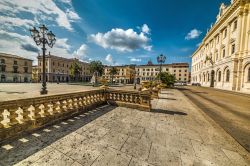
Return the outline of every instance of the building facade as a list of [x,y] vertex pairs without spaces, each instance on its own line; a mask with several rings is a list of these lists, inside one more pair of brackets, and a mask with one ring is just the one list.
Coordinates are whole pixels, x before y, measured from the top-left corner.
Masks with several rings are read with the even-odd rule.
[[[142,65],[134,66],[136,65],[124,66],[114,66],[117,68],[118,74],[114,76],[114,82],[119,83],[134,83],[135,80],[138,84],[142,81],[151,81],[155,80],[160,71],[160,65],[155,65],[151,63],[146,64],[148,65]],[[162,67],[162,72],[168,72],[176,77],[177,82],[189,82],[189,64],[187,63],[174,63],[172,64],[163,64]],[[106,66],[104,70],[104,77],[107,79],[111,80],[110,70],[113,66]]]
[[31,82],[32,64],[32,60],[21,57],[20,56],[3,53],[0,53],[0,82]]
[[[79,80],[77,81],[89,82],[92,76],[90,72],[90,70],[89,63],[79,61],[78,59],[69,59],[49,54],[45,56],[47,57],[45,58],[46,78],[47,82],[69,82],[72,78],[70,69],[74,62],[76,62],[80,65],[81,69],[79,75]],[[41,81],[42,79],[42,65],[43,67],[42,56],[40,55],[38,55],[38,80]]]
[[[113,76],[113,82],[118,83],[126,84],[130,84],[134,82],[135,69],[135,65],[125,65],[123,66],[115,66],[115,67],[117,70],[117,74]],[[104,75],[102,76],[110,81],[112,80],[112,75],[110,73],[110,69],[113,67],[111,66],[105,66],[104,71]]]
[[[162,72],[169,72],[169,73],[174,75],[176,79],[177,82],[189,82],[189,64],[187,63],[174,63],[170,64],[163,64],[162,67]],[[146,65],[142,65],[136,66],[136,70],[137,76],[136,75],[137,82],[146,81],[150,81],[155,80],[160,71],[160,65],[148,64]]]
[[220,7],[216,22],[207,33],[201,44],[192,56],[192,71],[191,77],[192,83],[199,83],[203,86],[212,87],[221,89],[245,92],[250,93],[250,11],[250,0],[232,0],[229,6],[222,4]]

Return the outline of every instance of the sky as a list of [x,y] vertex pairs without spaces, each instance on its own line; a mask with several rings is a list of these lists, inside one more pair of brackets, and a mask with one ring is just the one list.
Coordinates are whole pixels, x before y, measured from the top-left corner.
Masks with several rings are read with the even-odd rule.
[[157,63],[156,57],[162,54],[166,56],[166,63],[191,62],[191,55],[198,47],[207,31],[216,20],[219,9],[220,3],[230,4],[230,0],[147,0],[45,0],[0,0],[0,52],[13,54],[34,60],[34,65],[37,64],[37,55],[42,52],[40,46],[37,46],[30,36],[29,29],[44,24],[55,34],[57,40],[53,48],[48,48],[47,51],[54,55],[69,58],[78,58],[84,61],[89,62],[95,60],[101,60],[103,64],[110,65],[138,64],[146,64],[150,59],[153,63]]

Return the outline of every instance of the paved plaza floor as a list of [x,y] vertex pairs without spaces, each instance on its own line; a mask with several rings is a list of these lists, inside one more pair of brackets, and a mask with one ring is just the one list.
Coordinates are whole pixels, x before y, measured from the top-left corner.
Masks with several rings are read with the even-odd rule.
[[[0,86],[0,101],[12,100],[25,98],[29,98],[41,96],[40,93],[41,87],[41,83],[1,83]],[[59,94],[72,93],[82,91],[91,90],[96,88],[91,86],[73,85],[68,84],[64,83],[57,84],[55,83],[47,83],[48,96],[49,95]]]
[[[19,99],[25,98],[29,98],[41,96],[40,93],[41,87],[41,83],[0,83],[0,101],[14,100]],[[96,89],[100,89],[97,87],[89,86],[81,84],[75,84],[59,83],[61,84],[53,83],[47,83],[47,87],[48,93],[47,95],[52,95],[70,93],[78,92]],[[130,90],[134,90],[133,86],[131,85],[119,85],[115,87],[110,87],[114,89]],[[139,88],[139,85],[137,85],[137,88]]]
[[152,100],[152,112],[145,112],[122,107],[104,106],[54,125],[1,145],[0,152],[0,165],[33,165],[40,166],[44,165],[65,166],[69,165],[76,166],[106,166],[139,166],[194,165],[218,165],[233,166],[250,165],[249,160],[249,153],[243,148],[229,135],[201,111],[197,108],[178,90],[169,90],[161,92],[160,99]]

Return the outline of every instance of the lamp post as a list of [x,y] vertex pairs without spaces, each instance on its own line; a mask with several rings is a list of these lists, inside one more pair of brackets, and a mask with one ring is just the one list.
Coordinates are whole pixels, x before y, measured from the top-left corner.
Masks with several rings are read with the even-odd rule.
[[[162,68],[162,64],[165,63],[166,57],[162,54],[157,57],[157,61],[160,65],[160,75],[161,77]],[[161,78],[160,77],[160,79],[161,79]]]
[[42,83],[42,88],[40,92],[41,95],[46,94],[47,94],[46,80],[45,65],[45,56],[46,48],[45,46],[47,45],[52,48],[55,43],[56,39],[54,34],[50,31],[48,33],[48,29],[45,25],[41,25],[43,26],[39,27],[39,32],[34,26],[33,29],[30,29],[31,36],[35,42],[37,46],[40,46],[41,44],[41,48],[43,52],[43,60],[42,58],[43,63],[42,70],[43,68]]
[[134,74],[134,89],[136,89],[137,79],[137,73],[135,69]]

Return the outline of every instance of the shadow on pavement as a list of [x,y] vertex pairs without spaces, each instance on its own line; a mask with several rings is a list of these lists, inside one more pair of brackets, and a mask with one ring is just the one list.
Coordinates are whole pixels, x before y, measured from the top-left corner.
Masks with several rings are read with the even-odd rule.
[[185,116],[188,114],[186,113],[177,111],[173,111],[158,109],[152,109],[151,112],[158,113],[160,113],[172,115],[180,115]]
[[78,116],[64,120],[64,121],[53,124],[55,125],[48,126],[33,132],[29,134],[28,133],[18,138],[5,143],[0,145],[0,165],[6,166],[13,165],[19,162],[41,150],[45,148],[61,138],[73,132],[94,120],[112,110],[117,107],[106,105],[101,107],[91,110],[87,112],[84,112]]
[[174,98],[163,97],[159,97],[159,99],[174,100],[178,100]]

